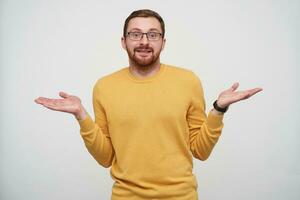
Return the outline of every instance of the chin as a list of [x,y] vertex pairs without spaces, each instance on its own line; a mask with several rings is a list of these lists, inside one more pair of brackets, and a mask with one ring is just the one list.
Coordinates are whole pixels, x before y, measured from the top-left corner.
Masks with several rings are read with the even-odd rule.
[[139,61],[135,60],[135,63],[142,67],[147,67],[155,63],[155,61],[153,60],[149,60]]
[[154,57],[146,58],[140,58],[133,56],[133,58],[131,60],[136,64],[139,66],[144,67],[146,67],[153,64],[156,60],[155,61]]

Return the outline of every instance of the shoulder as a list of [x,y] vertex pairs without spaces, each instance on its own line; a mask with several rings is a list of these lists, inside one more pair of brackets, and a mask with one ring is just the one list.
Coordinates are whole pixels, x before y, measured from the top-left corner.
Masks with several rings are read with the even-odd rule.
[[177,73],[182,75],[184,74],[188,74],[193,73],[192,71],[186,68],[179,66],[172,65],[166,64],[162,64],[165,66],[166,70],[170,71],[168,72]]
[[103,76],[96,81],[95,86],[95,87],[99,88],[98,87],[104,88],[107,87],[111,87],[116,84],[120,83],[125,76],[123,75],[126,74],[126,68],[124,67],[110,74],[106,75]]
[[164,64],[167,72],[170,76],[173,76],[181,80],[183,80],[191,82],[196,82],[200,81],[198,76],[191,70],[183,67],[177,66],[172,65]]

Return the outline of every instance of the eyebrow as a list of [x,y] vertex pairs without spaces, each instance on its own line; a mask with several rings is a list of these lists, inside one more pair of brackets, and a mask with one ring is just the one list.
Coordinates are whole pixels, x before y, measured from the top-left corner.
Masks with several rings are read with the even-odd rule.
[[[142,33],[142,30],[138,28],[134,28],[132,29],[128,32],[137,31],[141,31]],[[152,32],[150,31],[155,31],[159,32],[159,30],[155,28],[152,28],[147,31],[150,32],[148,31]]]
[[155,28],[152,28],[148,31],[155,31],[159,32],[159,30]]

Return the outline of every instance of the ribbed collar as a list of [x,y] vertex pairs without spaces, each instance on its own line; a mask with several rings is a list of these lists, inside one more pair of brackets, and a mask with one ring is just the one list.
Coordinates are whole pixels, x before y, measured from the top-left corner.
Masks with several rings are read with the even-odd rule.
[[135,82],[142,83],[151,82],[155,80],[163,74],[165,70],[165,65],[163,64],[161,64],[159,70],[160,71],[157,71],[154,75],[147,77],[143,78],[134,76],[130,71],[129,67],[125,68],[126,72],[126,73],[131,80]]

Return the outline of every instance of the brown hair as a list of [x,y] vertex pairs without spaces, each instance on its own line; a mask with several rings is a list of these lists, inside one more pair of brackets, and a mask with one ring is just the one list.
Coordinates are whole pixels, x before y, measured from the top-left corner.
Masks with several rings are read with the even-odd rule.
[[132,12],[127,18],[125,21],[125,23],[123,29],[123,36],[126,37],[128,25],[129,21],[133,18],[138,17],[153,17],[157,19],[160,23],[162,31],[162,38],[164,38],[165,32],[165,25],[163,20],[161,16],[157,13],[156,12],[149,9],[140,9],[142,10],[137,10]]

